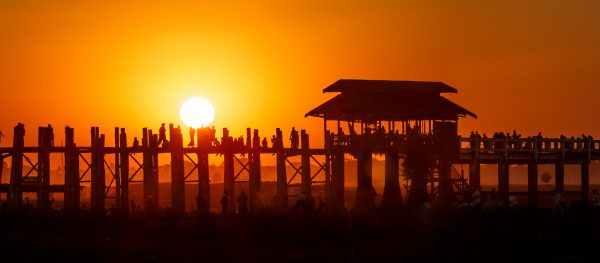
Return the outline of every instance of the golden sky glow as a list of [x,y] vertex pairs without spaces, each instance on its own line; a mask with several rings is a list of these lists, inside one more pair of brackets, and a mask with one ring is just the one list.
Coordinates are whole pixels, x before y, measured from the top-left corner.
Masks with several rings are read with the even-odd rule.
[[221,1],[186,1],[177,3],[156,1],[97,1],[9,1],[0,2],[0,65],[1,113],[0,128],[10,141],[13,126],[20,120],[28,129],[26,144],[34,144],[36,127],[53,123],[60,141],[64,124],[75,127],[77,141],[89,142],[89,126],[101,126],[104,133],[111,134],[114,126],[127,127],[130,136],[140,136],[142,127],[158,128],[161,122],[180,124],[179,107],[182,101],[193,96],[202,96],[212,101],[216,109],[215,127],[229,126],[235,135],[244,133],[246,127],[261,128],[261,136],[270,136],[278,126],[288,131],[291,126],[308,129],[312,135],[311,144],[320,146],[322,122],[318,119],[303,117],[305,113],[331,97],[320,92],[323,88],[341,78],[443,81],[459,90],[459,94],[447,97],[477,114],[480,119],[461,121],[461,134],[475,128],[483,132],[519,130],[524,134],[543,132],[548,135],[590,133],[600,138],[600,118],[597,107],[600,96],[600,1],[330,1],[281,1],[220,4]]

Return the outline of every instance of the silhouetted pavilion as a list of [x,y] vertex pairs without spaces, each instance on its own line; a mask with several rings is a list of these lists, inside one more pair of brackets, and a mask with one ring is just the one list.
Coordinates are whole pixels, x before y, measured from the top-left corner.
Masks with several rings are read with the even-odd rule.
[[[382,207],[393,209],[403,206],[399,182],[399,159],[409,135],[419,134],[430,138],[433,143],[437,160],[438,179],[431,178],[431,195],[437,191],[434,182],[438,183],[440,196],[449,199],[453,191],[453,182],[450,176],[451,161],[458,158],[458,146],[457,125],[459,117],[471,116],[476,118],[475,114],[441,96],[441,93],[457,93],[457,90],[441,82],[398,81],[376,80],[359,80],[341,79],[324,89],[323,92],[341,92],[338,95],[307,113],[304,117],[311,116],[324,118],[325,147],[347,147],[357,159],[357,189],[354,208],[361,211],[371,211],[374,207],[374,192],[372,184],[372,153],[384,153],[386,162],[384,191],[382,199]],[[331,156],[330,163],[332,170],[331,180],[332,186],[332,203],[339,208],[343,207],[344,193],[344,154],[337,151]],[[423,179],[413,191],[421,196],[428,195]],[[327,121],[337,121],[337,130],[334,134],[327,130]],[[343,132],[340,122],[348,123],[348,136]],[[360,123],[360,132],[355,131],[355,123]]]
[[[324,118],[324,129],[327,130],[327,121],[337,121],[339,130],[341,121],[349,122],[349,127],[353,127],[355,123],[361,123],[360,133],[364,133],[364,128],[371,125],[380,126],[387,122],[388,130],[398,130],[402,133],[406,132],[407,125],[417,126],[421,128],[421,132],[426,133],[433,130],[432,122],[456,123],[459,117],[471,116],[477,118],[475,114],[441,96],[441,93],[457,93],[456,89],[441,82],[370,80],[340,79],[323,90],[323,92],[341,92],[338,95],[307,113],[304,117],[311,116]],[[402,127],[395,127],[399,122]]]

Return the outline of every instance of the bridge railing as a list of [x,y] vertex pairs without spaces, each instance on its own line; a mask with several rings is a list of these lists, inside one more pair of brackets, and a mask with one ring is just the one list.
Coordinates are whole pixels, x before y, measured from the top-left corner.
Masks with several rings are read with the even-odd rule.
[[542,153],[571,152],[577,152],[581,153],[586,152],[600,152],[600,140],[595,140],[588,138],[539,138],[535,137],[521,138],[473,138],[459,137],[461,153],[472,153],[476,152],[481,153],[529,153],[533,152]]

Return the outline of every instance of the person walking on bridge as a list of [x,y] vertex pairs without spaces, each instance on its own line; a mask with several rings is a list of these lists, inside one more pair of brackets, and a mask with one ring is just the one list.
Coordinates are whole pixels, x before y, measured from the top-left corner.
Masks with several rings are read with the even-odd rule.
[[159,146],[162,144],[160,143],[166,142],[166,130],[165,125],[166,124],[162,123],[160,128],[159,129],[159,136],[157,144]]

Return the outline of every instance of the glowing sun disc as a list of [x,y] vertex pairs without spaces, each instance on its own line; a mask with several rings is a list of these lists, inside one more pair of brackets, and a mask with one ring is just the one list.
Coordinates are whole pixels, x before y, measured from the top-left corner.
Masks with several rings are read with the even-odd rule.
[[213,121],[215,113],[215,109],[211,102],[204,98],[200,97],[191,97],[182,104],[180,108],[180,117],[184,124],[190,127],[194,128],[198,128],[203,126],[207,126]]

